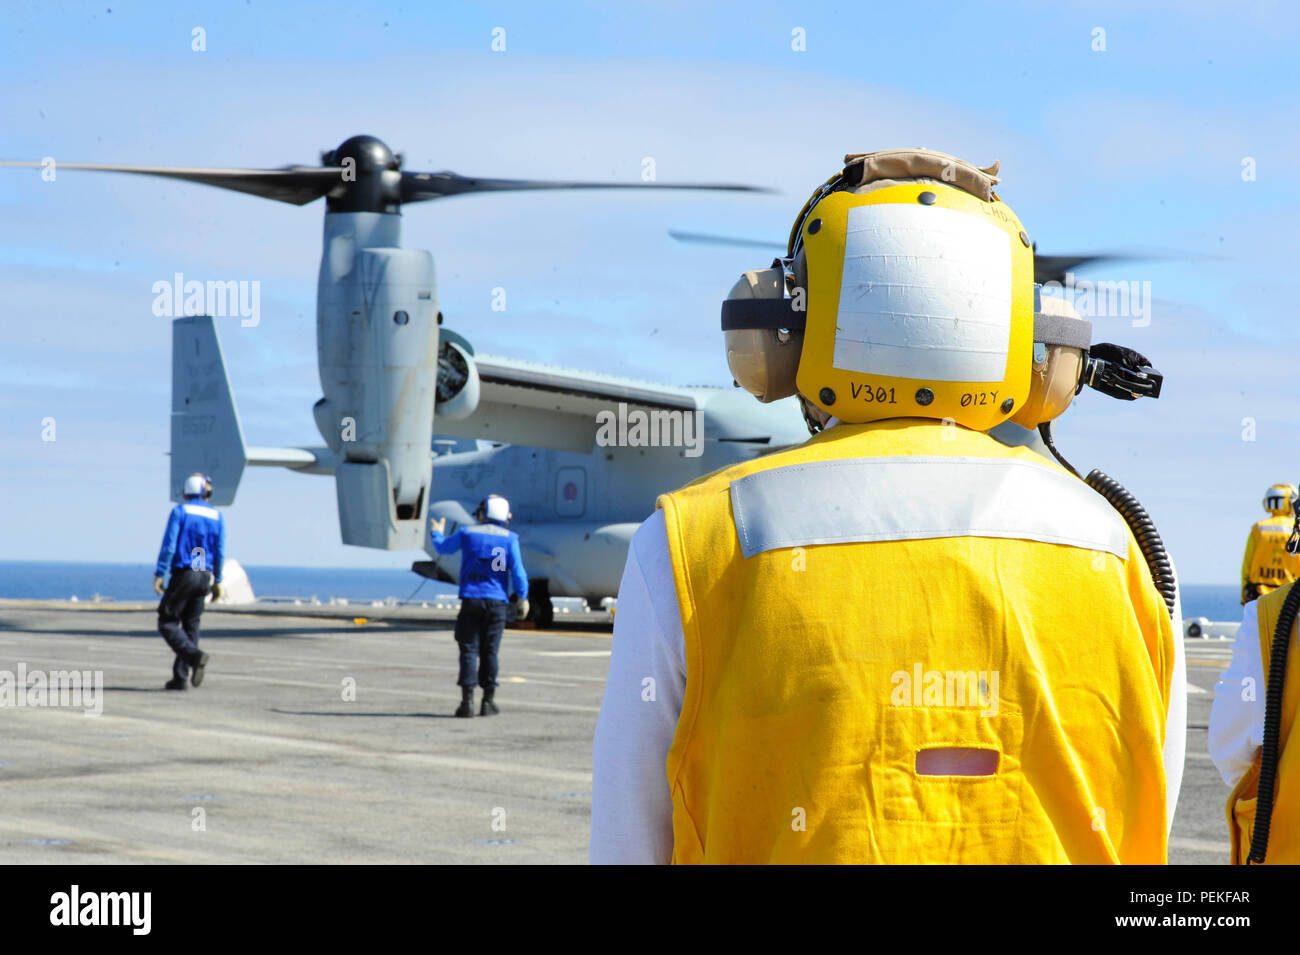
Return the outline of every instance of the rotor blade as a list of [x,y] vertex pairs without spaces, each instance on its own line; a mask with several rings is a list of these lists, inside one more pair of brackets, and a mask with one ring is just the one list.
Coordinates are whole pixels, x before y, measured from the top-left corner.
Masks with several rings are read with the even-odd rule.
[[1128,254],[1108,253],[1074,256],[1048,256],[1035,253],[1034,264],[1034,282],[1041,284],[1051,281],[1064,284],[1067,273],[1081,266],[1103,262],[1136,261],[1152,257]]
[[[343,168],[336,166],[313,167],[293,166],[267,170],[146,166],[58,162],[53,168],[126,173],[154,176],[193,182],[250,194],[301,206],[324,195],[341,182]],[[31,168],[44,168],[44,163],[0,160],[0,166]]]
[[[1110,253],[1078,256],[1049,256],[1035,255],[1035,282],[1042,283],[1053,280],[1063,284],[1067,273],[1081,266],[1102,262],[1133,261],[1148,257],[1135,255]],[[668,235],[680,241],[739,247],[785,250],[785,243],[670,230]]]
[[669,236],[679,241],[739,247],[759,248],[784,251],[787,243],[762,240],[729,237],[675,230],[669,230]]
[[401,203],[410,203],[469,193],[480,192],[563,189],[604,189],[608,188],[709,190],[759,192],[773,192],[766,188],[739,184],[717,183],[631,183],[500,179],[467,177],[448,171],[430,173],[401,172]]

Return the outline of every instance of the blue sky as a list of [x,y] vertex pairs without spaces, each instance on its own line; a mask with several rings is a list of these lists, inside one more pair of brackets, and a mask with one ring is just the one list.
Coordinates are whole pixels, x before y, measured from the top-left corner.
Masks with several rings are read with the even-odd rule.
[[[653,157],[659,180],[743,180],[777,188],[774,196],[571,194],[467,197],[406,208],[404,244],[434,252],[446,321],[483,351],[680,384],[728,383],[716,318],[718,301],[741,270],[767,264],[763,252],[675,244],[668,228],[783,239],[806,194],[849,152],[916,144],[1003,166],[1000,191],[1045,252],[1114,248],[1181,255],[1173,261],[1124,263],[1087,276],[1150,282],[1155,304],[1149,326],[1099,318],[1095,336],[1144,350],[1167,376],[1161,400],[1127,405],[1086,392],[1058,424],[1058,445],[1081,468],[1100,467],[1135,491],[1155,517],[1187,582],[1232,583],[1265,487],[1300,477],[1292,351],[1300,341],[1290,304],[1300,300],[1293,232],[1300,200],[1295,18],[1284,4],[956,3],[913,15],[810,4],[598,4],[128,3],[4,5],[0,12],[0,158],[266,167],[309,162],[354,133],[373,133],[406,156],[406,168],[498,176],[639,179],[643,157]],[[170,329],[150,312],[152,282],[172,276],[261,281],[262,324],[221,328],[247,438],[256,445],[316,443],[315,282],[323,204],[299,208],[193,185],[64,171],[50,184],[33,174],[1,170],[0,288],[0,559],[151,561],[166,513]],[[413,555],[369,552],[339,544],[332,481],[261,469],[248,473],[230,514],[233,554],[246,563],[406,567]],[[491,289],[507,289],[507,311],[490,311]],[[42,418],[56,418],[57,441],[41,441]],[[491,50],[493,28],[505,29],[506,51]],[[205,30],[206,51],[191,50],[193,28]],[[806,51],[791,49],[796,27],[806,35]]]

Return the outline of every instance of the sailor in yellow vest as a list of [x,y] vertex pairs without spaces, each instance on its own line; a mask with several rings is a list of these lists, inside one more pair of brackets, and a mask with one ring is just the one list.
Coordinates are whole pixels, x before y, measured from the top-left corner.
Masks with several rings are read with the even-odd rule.
[[[1216,684],[1208,731],[1209,752],[1231,792],[1226,807],[1233,863],[1300,864],[1300,745],[1288,747],[1289,736],[1300,705],[1300,652],[1297,648],[1296,608],[1300,605],[1300,592],[1292,580],[1245,604],[1242,625],[1236,636],[1231,662]],[[1292,557],[1300,550],[1300,504],[1293,492],[1289,502],[1295,515],[1288,520],[1290,535],[1283,552]],[[1271,705],[1275,715],[1271,727],[1267,715]],[[1278,646],[1279,629],[1287,640]],[[1280,658],[1276,655],[1283,646],[1286,650]],[[1259,824],[1267,816],[1268,825]]]
[[1270,516],[1258,522],[1253,526],[1247,542],[1242,568],[1242,604],[1254,600],[1272,590],[1300,577],[1300,557],[1287,552],[1285,544],[1292,525],[1291,507],[1296,498],[1296,488],[1288,484],[1275,484],[1266,491],[1262,505]]
[[1185,690],[1172,591],[1162,599],[1133,534],[1110,503],[1071,473],[1028,448],[1008,446],[984,433],[1011,418],[1030,429],[1061,412],[1077,390],[1090,325],[1036,314],[1032,246],[1015,215],[994,195],[995,171],[921,149],[856,155],[811,198],[793,227],[787,258],[743,277],[722,309],[729,365],[737,383],[767,402],[796,394],[815,436],[805,444],[731,466],[664,496],[632,540],[620,590],[609,678],[594,741],[592,862],[1162,863],[1182,769]]

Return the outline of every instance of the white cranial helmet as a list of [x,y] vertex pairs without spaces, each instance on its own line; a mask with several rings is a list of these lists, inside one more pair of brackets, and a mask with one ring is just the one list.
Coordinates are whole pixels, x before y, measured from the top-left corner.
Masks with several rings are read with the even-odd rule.
[[197,472],[188,476],[184,484],[183,492],[186,497],[211,494],[211,485],[210,480],[200,473]]
[[511,517],[508,500],[498,495],[490,495],[482,504],[485,519],[503,524],[508,523]]

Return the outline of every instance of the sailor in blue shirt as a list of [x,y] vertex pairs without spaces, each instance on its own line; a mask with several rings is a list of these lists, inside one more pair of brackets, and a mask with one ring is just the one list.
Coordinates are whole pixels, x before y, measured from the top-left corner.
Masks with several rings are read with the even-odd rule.
[[456,623],[455,636],[459,646],[459,684],[462,689],[462,702],[454,715],[461,717],[473,717],[473,695],[475,682],[484,689],[480,715],[493,715],[499,712],[494,700],[498,667],[498,651],[506,619],[508,599],[513,592],[513,602],[519,617],[527,616],[528,579],[522,563],[518,535],[505,528],[511,518],[508,500],[494,493],[481,502],[475,513],[477,524],[461,528],[444,537],[445,519],[431,520],[432,543],[439,554],[461,553],[459,588],[461,607]]
[[[154,591],[162,596],[158,609],[158,630],[175,653],[172,679],[164,685],[168,690],[185,690],[187,677],[194,688],[201,685],[209,655],[198,649],[201,616],[208,592],[219,598],[225,547],[224,516],[208,503],[212,493],[212,480],[197,472],[186,479],[183,490],[185,500],[171,511],[160,550],[154,578]],[[169,570],[172,577],[164,590],[164,578]]]

